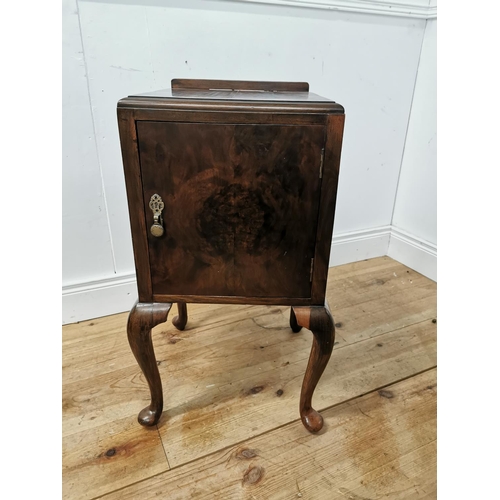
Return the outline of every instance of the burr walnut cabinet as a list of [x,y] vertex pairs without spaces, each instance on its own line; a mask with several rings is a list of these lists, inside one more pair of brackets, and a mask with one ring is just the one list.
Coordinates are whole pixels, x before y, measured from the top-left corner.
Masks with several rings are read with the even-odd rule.
[[334,323],[325,300],[326,284],[334,217],[345,111],[341,105],[311,93],[307,83],[200,80],[173,80],[171,89],[126,97],[118,102],[118,120],[127,192],[139,297],[129,316],[127,330],[131,348],[148,382],[151,393],[151,404],[139,413],[139,423],[153,426],[160,418],[163,406],[162,388],[151,337],[151,328],[166,320],[173,303],[177,303],[178,314],[172,321],[181,331],[187,323],[187,303],[199,302],[212,303],[290,305],[290,329],[297,333],[303,326],[313,332],[313,344],[300,395],[300,416],[306,428],[314,433],[322,428],[323,418],[311,406],[313,392],[331,355],[334,342]]

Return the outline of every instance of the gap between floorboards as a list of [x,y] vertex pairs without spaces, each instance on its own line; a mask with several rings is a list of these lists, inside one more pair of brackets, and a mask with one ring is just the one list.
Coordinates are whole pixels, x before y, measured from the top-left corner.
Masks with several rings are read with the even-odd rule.
[[[268,430],[262,433],[254,435],[249,438],[239,441],[215,451],[195,458],[186,462],[170,468],[167,456],[167,463],[169,466],[169,471],[175,470],[197,461],[243,444],[250,439],[254,439],[270,433],[282,428],[296,423],[300,421],[300,417]],[[437,369],[437,365],[433,366],[410,375],[380,386],[375,389],[344,400],[340,402],[317,410],[321,413],[365,396],[369,394],[374,393],[391,386],[433,370]],[[135,481],[115,490],[109,492],[104,495],[93,497],[89,500],[95,500],[104,499],[108,496],[137,484],[138,484],[165,473],[167,471],[163,471],[152,475],[139,481]],[[160,434],[160,439],[165,455],[167,454]],[[159,431],[158,426],[156,426],[158,433]]]

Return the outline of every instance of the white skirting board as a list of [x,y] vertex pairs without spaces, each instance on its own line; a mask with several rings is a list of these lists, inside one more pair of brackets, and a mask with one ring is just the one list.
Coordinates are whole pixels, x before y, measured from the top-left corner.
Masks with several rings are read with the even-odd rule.
[[390,239],[391,230],[391,226],[383,226],[377,228],[346,233],[340,234],[334,233],[331,250],[329,266],[332,267],[344,264],[387,255],[387,251]]
[[[334,234],[330,258],[330,267],[371,258],[387,255],[436,281],[436,247],[420,241],[407,233],[389,226],[384,226],[378,228],[341,234]],[[63,287],[62,302],[63,324],[68,324],[127,311],[129,311],[137,299],[137,293],[135,275],[131,274],[125,276],[115,277],[69,286]]]
[[392,258],[411,268],[434,281],[437,281],[437,245],[424,241],[411,234],[393,226],[391,230],[391,236],[387,255]]
[[63,287],[62,302],[62,306],[63,324],[68,324],[127,311],[131,309],[138,297],[135,274],[131,274],[125,276],[108,278],[72,286]]

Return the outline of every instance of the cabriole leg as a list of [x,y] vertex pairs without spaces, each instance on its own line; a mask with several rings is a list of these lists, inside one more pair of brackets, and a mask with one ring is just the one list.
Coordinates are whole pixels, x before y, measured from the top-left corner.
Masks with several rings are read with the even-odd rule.
[[188,319],[187,312],[187,306],[185,302],[178,302],[177,305],[178,311],[178,315],[173,318],[172,322],[175,327],[179,330],[183,331],[185,327]]
[[300,399],[300,413],[302,422],[307,429],[312,432],[318,432],[323,426],[323,418],[312,406],[312,396],[319,380],[330,358],[334,343],[335,333],[334,322],[328,307],[306,306],[308,307],[294,307],[292,308],[297,320],[297,324],[312,331],[313,335],[313,341],[310,355],[302,387]]
[[294,333],[297,333],[301,331],[302,327],[297,323],[297,319],[294,312],[293,307],[291,307],[290,310],[290,327]]
[[152,328],[161,323],[166,321],[172,304],[168,303],[136,303],[129,315],[127,327],[128,340],[132,351],[141,369],[145,376],[149,386],[151,394],[151,404],[139,413],[138,420],[141,425],[147,426],[151,426],[157,423],[161,415],[163,407],[163,398],[161,381],[152,342],[151,333]]

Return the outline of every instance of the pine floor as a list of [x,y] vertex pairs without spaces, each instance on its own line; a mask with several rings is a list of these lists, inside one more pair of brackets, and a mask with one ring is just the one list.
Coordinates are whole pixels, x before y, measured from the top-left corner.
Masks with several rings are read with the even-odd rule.
[[152,331],[165,397],[164,413],[157,427],[145,429],[136,422],[137,412],[149,403],[147,385],[129,348],[126,337],[126,313],[63,326],[63,498],[68,499],[288,499],[369,500],[388,499],[436,499],[436,283],[386,256],[330,269],[327,297],[336,323],[336,344],[330,361],[316,389],[313,403],[326,420],[322,432],[312,436],[301,424],[298,411],[299,392],[313,336],[306,328],[294,335],[288,327],[289,307],[188,304],[189,322],[184,332],[176,331],[170,320]]

